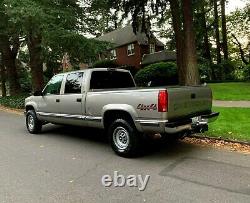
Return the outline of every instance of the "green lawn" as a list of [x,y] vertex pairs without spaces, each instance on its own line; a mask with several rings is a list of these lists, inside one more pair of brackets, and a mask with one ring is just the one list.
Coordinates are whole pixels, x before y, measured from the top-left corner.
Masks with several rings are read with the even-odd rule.
[[230,82],[228,83],[213,83],[207,84],[212,88],[213,92],[213,99],[218,100],[250,100],[250,82]]
[[205,133],[207,135],[213,137],[218,137],[237,140],[242,141],[250,141],[250,108],[233,108],[219,107],[215,107],[214,106],[213,111],[218,112],[220,112],[220,115],[218,119],[214,122],[209,124],[209,131]]

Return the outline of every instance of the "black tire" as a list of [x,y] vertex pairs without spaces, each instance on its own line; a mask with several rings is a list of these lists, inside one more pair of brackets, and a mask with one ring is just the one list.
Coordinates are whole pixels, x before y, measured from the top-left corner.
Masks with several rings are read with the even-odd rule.
[[108,130],[108,134],[110,142],[112,148],[116,154],[122,157],[134,157],[139,154],[138,153],[140,148],[142,135],[138,132],[135,126],[131,123],[123,119],[117,119],[109,126]]
[[42,129],[42,125],[41,121],[39,121],[34,110],[29,110],[26,115],[26,126],[29,132],[29,133],[34,134],[40,133]]

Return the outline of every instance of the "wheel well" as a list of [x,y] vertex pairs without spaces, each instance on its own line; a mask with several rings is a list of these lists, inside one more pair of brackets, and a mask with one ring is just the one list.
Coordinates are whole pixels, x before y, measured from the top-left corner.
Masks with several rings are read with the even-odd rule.
[[134,123],[133,119],[129,113],[125,111],[119,110],[110,110],[106,112],[105,113],[103,118],[104,126],[105,130],[113,121],[120,118],[125,120],[131,124],[135,125],[134,124]]
[[30,105],[28,105],[25,107],[26,111],[26,112],[30,110],[34,110],[34,107]]

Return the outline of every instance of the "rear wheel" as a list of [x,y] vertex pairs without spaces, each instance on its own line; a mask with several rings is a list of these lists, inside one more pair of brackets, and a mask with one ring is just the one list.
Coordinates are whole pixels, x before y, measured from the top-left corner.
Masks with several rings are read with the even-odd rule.
[[26,126],[28,130],[31,134],[36,134],[40,132],[41,132],[42,126],[42,125],[41,121],[39,121],[34,110],[29,110],[26,115]]
[[127,121],[123,119],[117,119],[109,126],[108,133],[112,149],[114,150],[117,155],[124,157],[132,157],[137,155],[138,153],[139,148],[141,139],[141,135],[137,130],[134,125]]

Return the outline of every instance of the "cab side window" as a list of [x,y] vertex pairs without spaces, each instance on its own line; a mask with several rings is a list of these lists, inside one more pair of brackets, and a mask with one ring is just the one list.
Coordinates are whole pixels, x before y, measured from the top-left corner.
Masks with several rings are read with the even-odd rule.
[[64,94],[81,94],[81,90],[83,81],[83,74],[85,73],[81,72],[75,72],[77,73],[72,73],[68,74],[66,79],[65,88]]
[[44,95],[56,95],[60,94],[60,92],[62,81],[64,76],[62,75],[57,75],[53,77],[48,83],[44,91],[43,90]]

